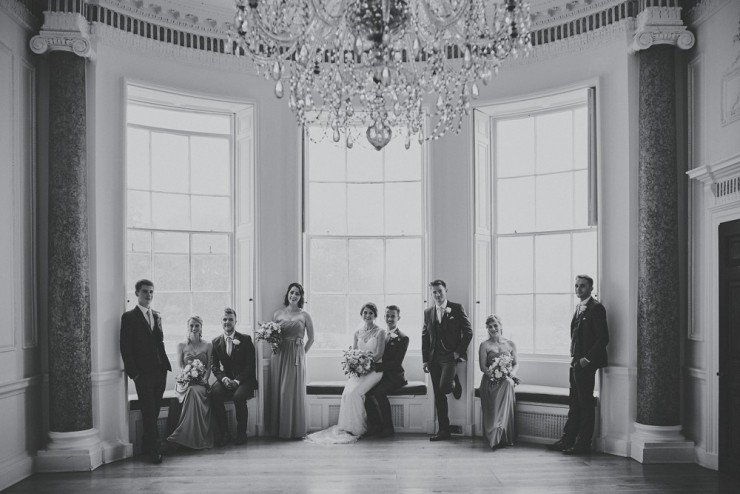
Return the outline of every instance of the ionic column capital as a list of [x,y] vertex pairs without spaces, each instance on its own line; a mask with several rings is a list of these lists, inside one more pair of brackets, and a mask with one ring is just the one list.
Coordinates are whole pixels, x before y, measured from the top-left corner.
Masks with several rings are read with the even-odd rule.
[[68,51],[85,58],[90,58],[94,57],[89,33],[90,29],[89,24],[82,14],[69,12],[59,12],[45,11],[44,16],[44,23],[38,35],[34,36],[30,42],[30,48],[34,53],[41,54],[51,51]]
[[673,6],[651,7],[645,8],[637,15],[636,30],[629,48],[631,53],[647,49],[654,45],[663,44],[672,45],[684,50],[692,48],[695,42],[695,38],[692,32],[688,31],[681,18],[681,7]]

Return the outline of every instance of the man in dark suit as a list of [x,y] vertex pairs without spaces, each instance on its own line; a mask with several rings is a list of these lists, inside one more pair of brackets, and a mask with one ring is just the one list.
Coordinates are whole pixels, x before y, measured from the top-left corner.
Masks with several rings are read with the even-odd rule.
[[422,333],[422,355],[424,372],[430,373],[435,399],[435,404],[439,428],[437,434],[429,438],[433,441],[450,439],[447,394],[451,392],[456,399],[461,398],[462,390],[456,371],[457,363],[467,361],[467,349],[472,337],[471,323],[462,305],[448,301],[446,283],[441,280],[435,280],[430,285],[435,305],[424,310],[424,323]]
[[150,280],[142,279],[135,284],[135,293],[138,299],[137,306],[122,315],[120,333],[120,349],[126,374],[134,381],[142,414],[143,428],[143,452],[149,454],[152,462],[158,465],[162,460],[162,455],[160,450],[157,423],[163,394],[165,389],[167,372],[172,368],[164,347],[162,324],[159,313],[151,309],[150,305],[154,295],[154,285]]
[[214,415],[219,431],[216,443],[220,447],[230,442],[224,402],[232,398],[235,408],[237,427],[235,444],[240,445],[246,443],[248,414],[247,400],[254,396],[254,392],[257,388],[255,348],[250,337],[235,331],[237,319],[235,309],[225,308],[222,320],[223,334],[213,340],[210,367],[217,380],[212,386],[210,394]]
[[595,420],[595,401],[593,395],[596,371],[607,365],[607,354],[606,349],[609,339],[605,307],[591,296],[593,288],[593,279],[586,275],[578,275],[575,280],[575,292],[580,301],[571,322],[571,351],[569,411],[562,438],[555,443],[548,445],[548,449],[562,452],[569,455],[586,454],[590,453]]
[[400,308],[395,305],[389,305],[386,309],[385,313],[388,335],[382,361],[375,364],[374,371],[383,372],[383,377],[366,395],[365,405],[367,413],[368,429],[367,435],[377,435],[381,437],[387,437],[394,434],[390,403],[387,394],[404,386],[407,382],[405,378],[402,363],[408,348],[409,338],[398,329],[397,324],[400,319]]

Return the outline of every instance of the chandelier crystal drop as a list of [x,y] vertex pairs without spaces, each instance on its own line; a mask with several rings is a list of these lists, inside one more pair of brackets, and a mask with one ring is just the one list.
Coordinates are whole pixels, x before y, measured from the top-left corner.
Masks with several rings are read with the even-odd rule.
[[288,97],[288,104],[300,125],[321,122],[336,143],[343,139],[348,148],[357,140],[359,127],[366,127],[365,137],[378,151],[387,144],[395,131],[404,133],[407,150],[414,135],[419,142],[439,138],[449,131],[459,132],[464,118],[471,110],[471,101],[479,96],[480,84],[487,85],[503,60],[510,56],[526,55],[531,48],[529,6],[521,0],[378,0],[237,0],[235,20],[228,44],[235,54],[249,56],[260,75],[273,80],[276,98]]

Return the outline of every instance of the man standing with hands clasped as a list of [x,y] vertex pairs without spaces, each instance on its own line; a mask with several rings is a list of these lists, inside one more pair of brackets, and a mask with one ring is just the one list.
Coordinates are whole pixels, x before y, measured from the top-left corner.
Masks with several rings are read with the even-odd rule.
[[463,393],[456,371],[457,363],[467,361],[467,349],[472,337],[471,323],[461,304],[451,302],[447,300],[447,287],[444,281],[439,279],[429,283],[435,305],[424,310],[424,320],[422,334],[422,355],[424,372],[430,373],[434,393],[438,424],[438,433],[430,438],[430,441],[448,440],[451,436],[446,394],[452,392],[455,399],[459,399]]
[[596,370],[607,365],[607,356],[606,347],[609,340],[605,308],[591,296],[594,280],[588,275],[578,275],[575,280],[575,292],[581,301],[577,307],[571,323],[571,364],[569,373],[570,387],[568,416],[561,439],[555,443],[548,445],[547,449],[570,455],[589,454],[591,450],[591,445],[595,421],[595,401],[593,395]]

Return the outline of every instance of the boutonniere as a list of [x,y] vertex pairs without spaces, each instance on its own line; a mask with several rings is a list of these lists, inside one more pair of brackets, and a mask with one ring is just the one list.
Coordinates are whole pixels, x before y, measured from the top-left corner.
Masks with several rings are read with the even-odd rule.
[[395,340],[399,338],[399,335],[395,332],[391,332],[389,337],[391,341]]
[[232,342],[234,346],[238,346],[240,343],[241,342],[237,339],[235,337],[232,341]]
[[450,315],[452,311],[452,310],[450,307],[446,307],[445,309],[445,313],[448,315]]

